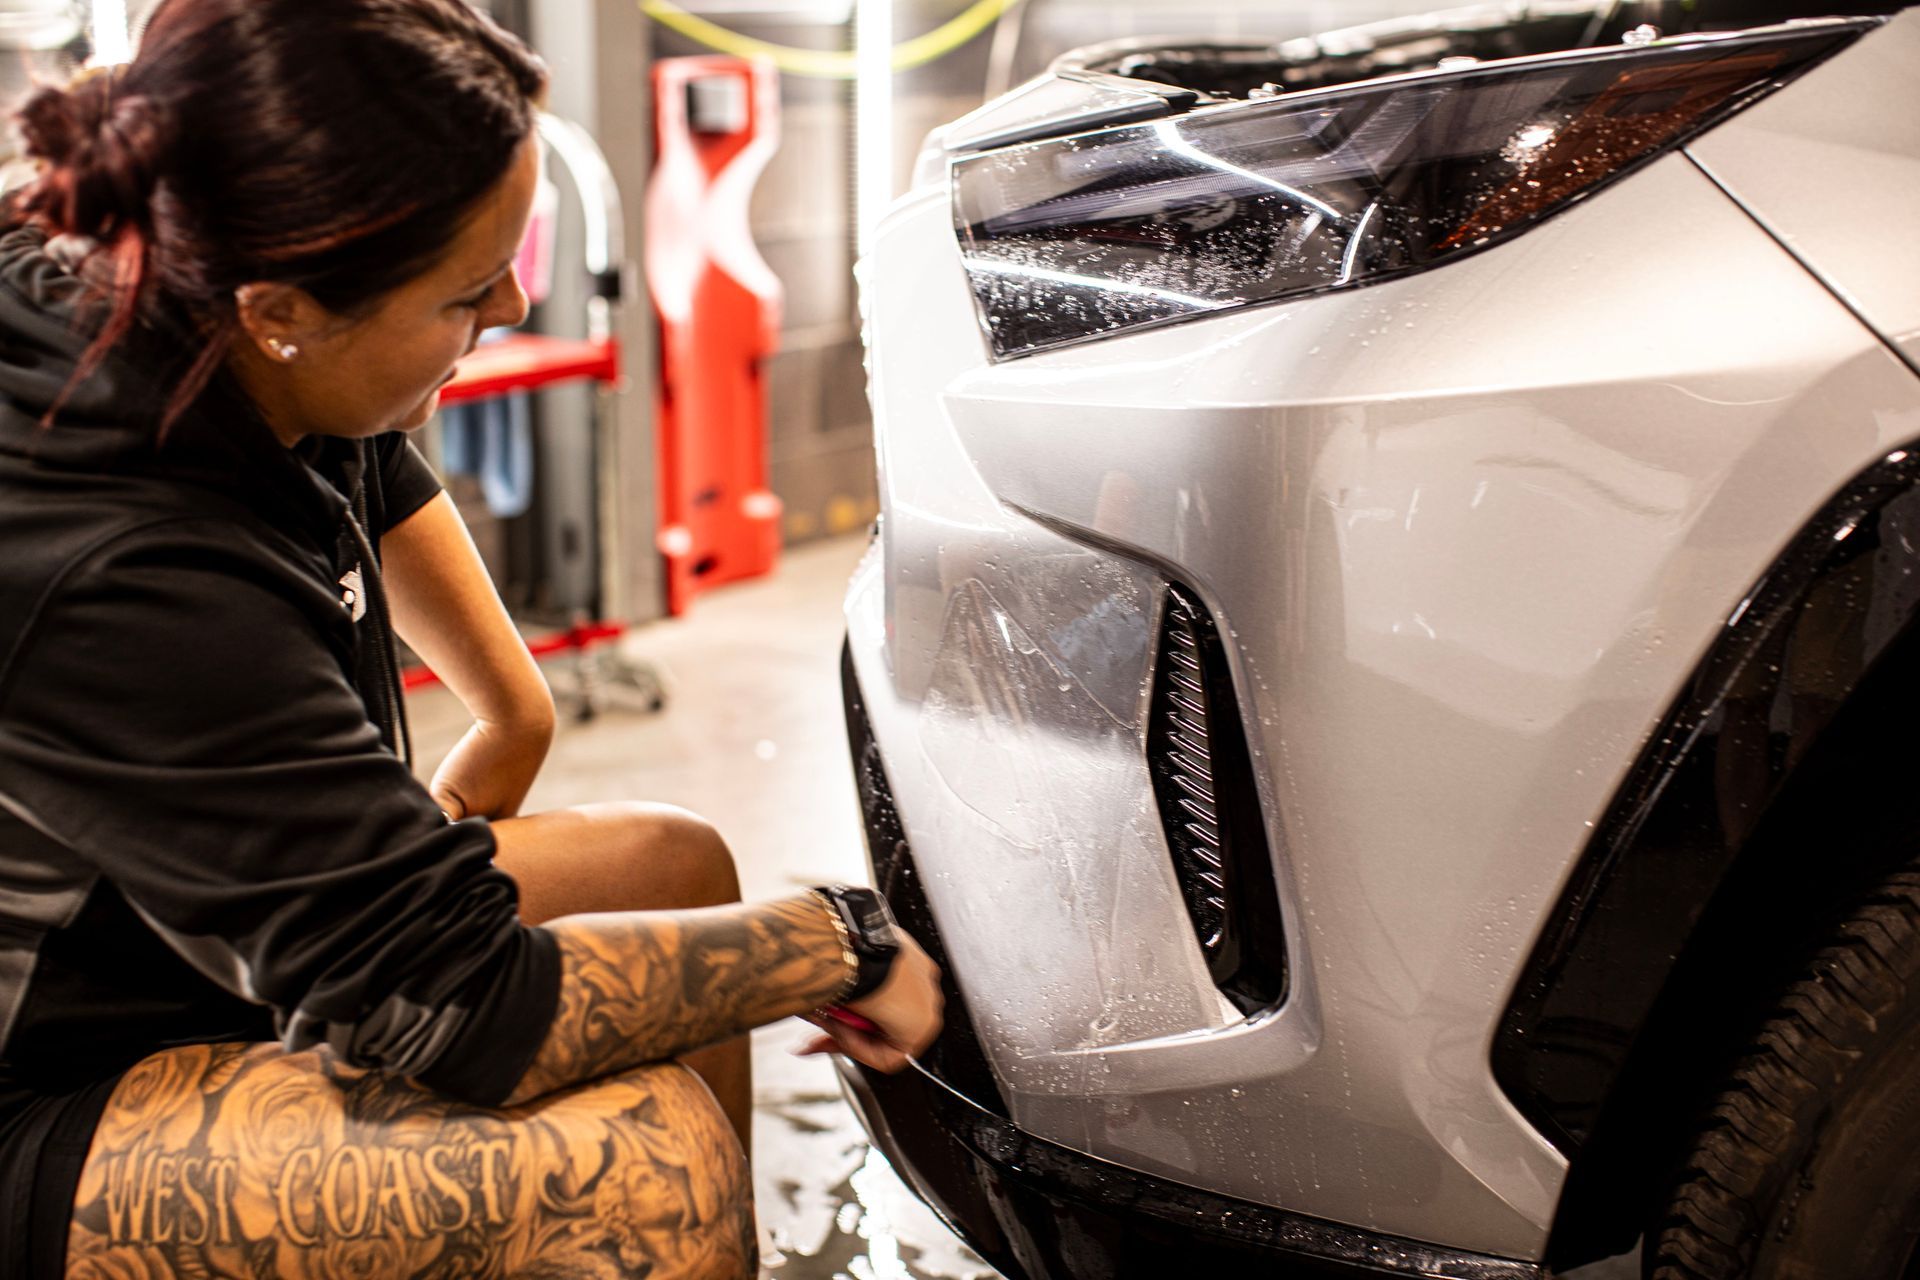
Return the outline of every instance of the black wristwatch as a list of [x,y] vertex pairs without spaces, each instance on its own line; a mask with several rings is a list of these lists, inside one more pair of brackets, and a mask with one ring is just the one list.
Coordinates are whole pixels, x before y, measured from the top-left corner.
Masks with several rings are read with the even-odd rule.
[[852,986],[839,997],[838,1004],[858,1000],[878,989],[889,976],[900,947],[896,923],[884,898],[875,889],[834,885],[813,888],[836,914],[842,930],[842,942],[854,960],[856,976]]

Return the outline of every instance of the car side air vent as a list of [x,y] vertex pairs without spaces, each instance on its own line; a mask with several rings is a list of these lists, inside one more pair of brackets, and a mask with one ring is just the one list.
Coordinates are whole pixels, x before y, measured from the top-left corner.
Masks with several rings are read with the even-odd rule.
[[1285,940],[1262,811],[1238,703],[1218,631],[1207,609],[1186,588],[1171,586],[1163,617],[1153,690],[1147,746],[1153,784],[1176,875],[1198,939],[1218,988],[1243,1012],[1253,1013],[1279,1004],[1286,992]]

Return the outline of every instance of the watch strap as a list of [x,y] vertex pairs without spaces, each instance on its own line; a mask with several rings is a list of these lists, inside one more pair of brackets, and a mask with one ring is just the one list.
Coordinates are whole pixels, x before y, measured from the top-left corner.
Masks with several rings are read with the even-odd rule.
[[861,999],[881,987],[890,975],[899,950],[893,918],[883,898],[876,890],[843,886],[819,886],[812,891],[825,902],[838,923],[843,947],[852,958],[853,980],[834,1002],[840,1004]]
[[853,948],[850,933],[837,903],[825,890],[817,888],[809,891],[825,910],[832,924],[841,949],[844,967],[844,976],[840,988],[828,1003],[828,1007],[837,1006],[850,999],[861,978],[860,961]]

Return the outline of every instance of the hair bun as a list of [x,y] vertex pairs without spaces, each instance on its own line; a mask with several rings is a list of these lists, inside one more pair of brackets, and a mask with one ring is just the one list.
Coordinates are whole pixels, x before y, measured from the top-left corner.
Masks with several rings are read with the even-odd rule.
[[15,115],[26,155],[45,163],[44,172],[22,196],[22,207],[48,221],[56,231],[107,241],[122,227],[146,223],[159,172],[166,131],[159,106],[150,98],[118,91],[116,75],[102,71],[82,74],[67,86],[46,86],[33,93]]

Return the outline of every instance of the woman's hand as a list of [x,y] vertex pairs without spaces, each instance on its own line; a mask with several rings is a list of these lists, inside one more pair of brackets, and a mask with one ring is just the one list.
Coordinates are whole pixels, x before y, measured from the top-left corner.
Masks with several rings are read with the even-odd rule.
[[872,1033],[825,1016],[814,1021],[824,1033],[801,1048],[801,1055],[836,1051],[882,1073],[897,1073],[932,1044],[942,1027],[944,998],[939,986],[940,970],[912,938],[900,932],[900,949],[886,982],[872,994],[845,1007],[877,1027]]
[[452,822],[477,815],[492,820],[516,817],[546,757],[555,729],[550,703],[545,716],[510,726],[489,721],[476,722],[439,765],[428,788],[432,797]]

